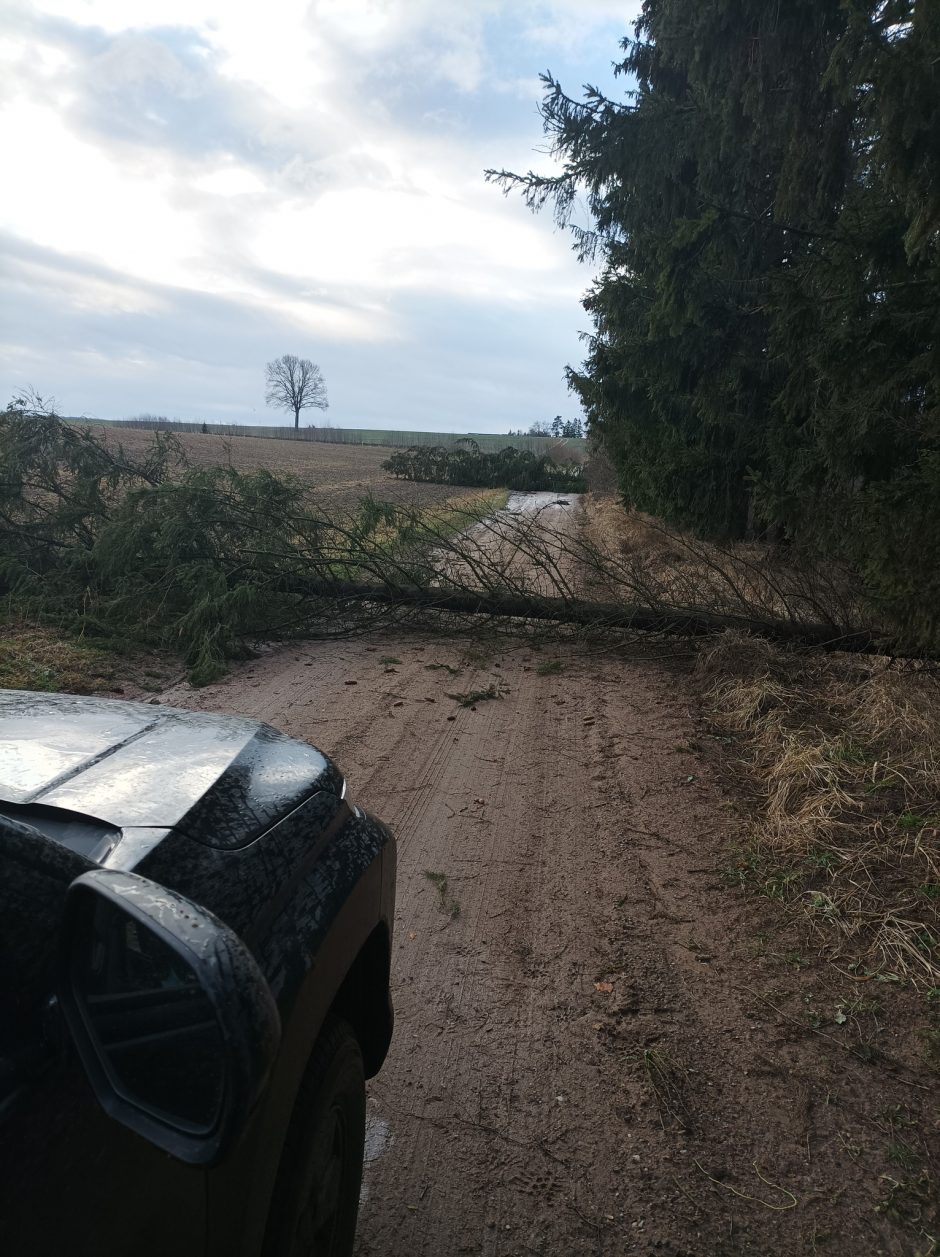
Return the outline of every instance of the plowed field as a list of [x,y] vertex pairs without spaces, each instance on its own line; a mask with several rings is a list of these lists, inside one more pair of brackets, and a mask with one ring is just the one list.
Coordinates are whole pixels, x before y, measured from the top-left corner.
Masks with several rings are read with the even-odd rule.
[[[178,436],[189,461],[198,466],[231,465],[241,472],[264,468],[276,474],[288,474],[300,477],[316,488],[323,503],[350,508],[367,493],[381,500],[409,503],[419,506],[432,505],[478,492],[445,485],[411,483],[395,479],[382,470],[381,465],[393,451],[387,448],[248,437],[225,437],[213,434],[183,433]],[[105,434],[108,440],[118,442],[131,454],[140,453],[154,437],[151,432],[138,429],[107,429],[95,427],[95,436]]]

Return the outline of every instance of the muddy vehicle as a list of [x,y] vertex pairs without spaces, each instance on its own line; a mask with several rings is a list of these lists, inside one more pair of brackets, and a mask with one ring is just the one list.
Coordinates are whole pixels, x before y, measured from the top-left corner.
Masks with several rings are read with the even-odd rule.
[[346,800],[344,779],[326,755],[259,722],[105,699],[0,691],[0,1249],[5,1256],[176,1257],[291,1257],[347,1254],[352,1249],[362,1168],[366,1080],[382,1066],[392,1035],[389,969],[395,886],[395,843],[386,827]]

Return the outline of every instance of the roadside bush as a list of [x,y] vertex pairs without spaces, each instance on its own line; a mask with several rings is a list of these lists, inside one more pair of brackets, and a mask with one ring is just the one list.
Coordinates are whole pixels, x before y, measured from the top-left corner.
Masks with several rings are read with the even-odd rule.
[[428,555],[486,518],[498,493],[481,493],[469,507],[429,510],[365,499],[346,512],[323,512],[305,481],[261,470],[245,474],[229,466],[194,467],[173,435],[156,433],[144,455],[132,460],[120,446],[70,424],[38,406],[23,403],[0,413],[0,589],[10,614],[88,636],[117,637],[182,653],[192,682],[203,685],[224,673],[227,660],[245,656],[245,640],[296,633],[331,636],[382,616],[383,610],[360,604],[351,612],[346,596],[349,586],[391,590],[425,589],[435,576]]
[[474,441],[467,441],[454,449],[439,447],[412,447],[395,453],[381,465],[398,478],[414,481],[491,488],[499,487],[519,491],[582,492],[586,488],[581,465],[576,463],[560,466],[550,457],[509,446],[494,452],[483,452]]
[[297,564],[297,554],[285,532],[284,520],[301,511],[303,486],[262,471],[245,476],[229,468],[190,468],[175,438],[157,433],[142,459],[131,461],[120,446],[102,443],[90,432],[64,423],[55,416],[12,407],[0,417],[0,589],[11,606],[87,632],[128,633],[140,640],[182,651],[194,681],[205,682],[224,671],[224,660],[242,653],[242,635],[277,609],[279,578]]

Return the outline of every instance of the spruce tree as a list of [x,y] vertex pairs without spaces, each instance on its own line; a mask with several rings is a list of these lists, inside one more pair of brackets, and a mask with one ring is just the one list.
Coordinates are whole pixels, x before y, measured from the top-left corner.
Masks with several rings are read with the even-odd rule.
[[[855,564],[875,597],[922,642],[938,632],[940,528],[940,352],[940,5],[919,0],[649,0],[616,68],[627,90],[615,101],[591,88],[576,102],[547,74],[542,119],[563,169],[554,177],[487,172],[507,190],[519,188],[535,210],[550,202],[564,223],[579,192],[585,196],[593,223],[574,232],[580,255],[599,254],[604,266],[584,301],[594,325],[585,363],[568,375],[587,412],[591,434],[603,442],[617,467],[626,502],[710,536],[740,537],[772,525],[775,534]],[[929,560],[915,538],[930,539]]]

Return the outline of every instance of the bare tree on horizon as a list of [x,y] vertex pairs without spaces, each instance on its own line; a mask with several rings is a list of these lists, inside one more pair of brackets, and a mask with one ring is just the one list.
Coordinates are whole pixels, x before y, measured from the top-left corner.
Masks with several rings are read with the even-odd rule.
[[295,428],[299,428],[300,410],[311,407],[326,410],[328,406],[326,387],[321,370],[318,365],[307,359],[287,354],[266,364],[266,404],[294,412]]

